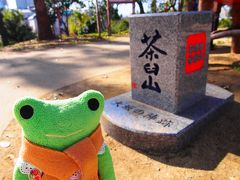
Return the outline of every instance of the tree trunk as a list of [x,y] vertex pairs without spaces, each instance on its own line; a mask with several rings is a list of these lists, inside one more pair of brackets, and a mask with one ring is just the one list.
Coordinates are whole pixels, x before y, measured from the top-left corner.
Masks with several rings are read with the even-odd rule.
[[199,0],[199,4],[198,7],[199,11],[201,11],[212,10],[213,6],[213,0]]
[[[201,11],[212,11],[214,7],[214,0],[199,0],[198,10]],[[212,31],[216,30],[214,28],[214,14],[212,17]],[[214,49],[213,40],[211,40],[210,44],[210,48],[213,49]]]
[[[66,17],[66,24],[63,19],[61,19],[61,23],[59,24],[63,24],[64,28],[63,31],[65,32],[66,36],[67,36],[71,35],[69,33],[68,23],[68,19]],[[61,35],[63,33],[60,33],[60,37]]]
[[111,36],[111,16],[110,9],[111,11],[110,7],[111,9],[111,5],[109,1],[110,0],[107,0],[107,26],[108,36]]
[[214,0],[213,6],[213,10],[212,8],[213,14],[213,20],[212,31],[216,31],[218,27],[219,23],[219,17],[221,12],[222,4],[215,1]]
[[0,33],[3,45],[3,46],[7,46],[9,43],[8,38],[7,31],[4,25],[3,20],[2,10],[0,8]]
[[144,14],[145,13],[142,1],[140,0],[138,0],[136,1],[140,9],[140,14]]
[[36,13],[38,28],[38,39],[41,40],[50,40],[54,38],[51,28],[51,26],[49,18],[47,13],[47,9],[44,0],[34,0],[35,7],[36,9]]
[[98,38],[101,38],[101,30],[100,23],[101,25],[100,19],[100,15],[99,11],[98,0],[96,0],[96,14],[97,24]]
[[[240,4],[238,3],[236,3],[232,5],[232,28],[235,29],[240,29]],[[232,41],[232,46],[231,51],[234,53],[240,53],[240,35],[235,35],[237,36],[233,36]]]
[[182,12],[181,11],[183,10],[184,0],[179,0],[178,5],[178,11]]
[[187,0],[186,3],[187,11],[197,11],[197,9],[196,6],[197,8],[196,4],[196,0]]

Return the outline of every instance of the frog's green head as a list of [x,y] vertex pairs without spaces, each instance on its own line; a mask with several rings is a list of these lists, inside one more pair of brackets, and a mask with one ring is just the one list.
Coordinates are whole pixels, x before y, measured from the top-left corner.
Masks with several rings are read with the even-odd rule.
[[24,137],[33,143],[50,148],[62,151],[73,144],[90,135],[98,127],[101,115],[104,108],[104,97],[100,92],[92,90],[88,90],[77,97],[65,100],[61,100],[51,101],[41,100],[29,97],[24,98],[20,100],[15,104],[14,109],[14,113],[16,118],[18,122],[23,128]]

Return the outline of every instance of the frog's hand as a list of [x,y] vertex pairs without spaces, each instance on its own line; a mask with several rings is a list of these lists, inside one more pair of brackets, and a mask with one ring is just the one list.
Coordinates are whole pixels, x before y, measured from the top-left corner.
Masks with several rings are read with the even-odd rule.
[[115,175],[113,165],[112,159],[108,146],[105,144],[103,144],[98,154],[98,170],[100,178],[100,180],[115,180]]
[[42,173],[41,171],[29,163],[24,161],[20,159],[19,158],[15,166],[14,170],[13,179],[16,180],[27,180],[32,177],[32,179],[34,179],[38,176],[41,177]]
[[14,169],[13,180],[28,180],[28,175],[26,174],[21,173],[20,168],[16,166],[15,167]]

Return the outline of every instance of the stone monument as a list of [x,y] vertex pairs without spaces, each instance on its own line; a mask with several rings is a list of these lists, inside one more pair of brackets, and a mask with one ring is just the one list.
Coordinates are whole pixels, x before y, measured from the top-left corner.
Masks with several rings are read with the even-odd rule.
[[167,13],[140,15],[134,15],[130,17],[130,50],[132,81],[132,91],[112,98],[106,101],[102,123],[107,133],[124,144],[134,148],[152,153],[158,153],[164,151],[176,151],[188,143],[198,133],[202,126],[215,119],[214,114],[227,103],[233,100],[233,94],[219,87],[207,83],[208,60],[210,45],[210,37],[212,17],[211,12],[175,12],[173,13]]

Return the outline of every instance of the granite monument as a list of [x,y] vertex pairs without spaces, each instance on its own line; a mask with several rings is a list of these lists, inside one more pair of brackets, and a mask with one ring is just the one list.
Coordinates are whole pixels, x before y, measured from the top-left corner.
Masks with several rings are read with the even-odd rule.
[[214,115],[222,107],[233,99],[233,94],[219,87],[207,83],[208,58],[209,54],[212,16],[211,12],[174,12],[172,13],[167,13],[140,15],[134,15],[130,17],[130,51],[132,82],[132,91],[112,98],[106,101],[105,106],[105,111],[102,120],[106,132],[121,142],[134,148],[153,153],[157,153],[165,151],[176,151],[191,141],[202,127],[214,119]]

